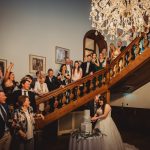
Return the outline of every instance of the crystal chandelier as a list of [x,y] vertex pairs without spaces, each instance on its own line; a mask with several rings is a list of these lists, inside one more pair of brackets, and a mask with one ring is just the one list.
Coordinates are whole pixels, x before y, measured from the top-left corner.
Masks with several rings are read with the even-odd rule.
[[130,30],[134,28],[134,30],[136,33],[147,32],[149,31],[150,25],[150,0],[92,0],[91,5],[90,20],[91,18],[92,23],[92,27],[103,35],[109,35],[112,40],[115,38],[113,37],[118,37],[119,31],[120,31],[121,35],[125,35],[129,33]]

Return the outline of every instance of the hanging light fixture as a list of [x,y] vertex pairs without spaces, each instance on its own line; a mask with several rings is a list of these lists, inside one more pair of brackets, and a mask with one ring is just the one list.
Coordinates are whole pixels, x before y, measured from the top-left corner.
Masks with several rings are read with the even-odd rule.
[[120,34],[122,35],[126,35],[130,30],[134,28],[134,30],[136,33],[147,32],[149,31],[150,25],[150,0],[92,0],[91,5],[90,20],[91,18],[92,23],[92,27],[103,35],[109,35],[112,40]]

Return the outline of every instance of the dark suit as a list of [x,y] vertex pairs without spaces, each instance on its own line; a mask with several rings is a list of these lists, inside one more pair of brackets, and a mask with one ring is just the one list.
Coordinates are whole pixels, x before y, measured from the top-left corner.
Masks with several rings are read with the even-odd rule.
[[[95,72],[95,65],[91,62],[86,62],[82,63],[81,67],[82,69],[83,77],[85,77],[85,76],[90,74],[91,72]],[[90,91],[90,82],[89,80],[86,84],[87,90],[86,92],[89,93]],[[81,94],[79,95],[83,95],[83,93],[84,87],[82,88],[80,88]],[[87,71],[86,73],[87,67],[87,63],[89,63],[88,73]]]
[[[36,94],[31,91],[28,91],[28,95],[30,102],[30,103],[33,108],[33,110],[35,113],[37,109],[36,108],[35,95]],[[14,106],[17,107],[16,102],[17,104],[18,98],[18,97],[22,95],[22,90],[16,90],[18,91],[14,91],[13,94],[13,98]]]
[[0,114],[0,139],[4,136],[5,128],[5,122]]
[[[4,136],[5,130],[5,125],[6,123],[2,116],[0,114],[0,139]],[[8,112],[5,106],[3,104],[3,108],[4,108],[7,114],[8,117],[8,113],[7,112]],[[1,105],[1,104],[0,103],[0,105]]]
[[59,88],[60,85],[59,84],[58,80],[54,75],[51,80],[50,82],[49,76],[46,76],[46,78],[45,82],[47,85],[49,91],[55,90],[55,89]]
[[95,67],[93,63],[91,61],[90,63],[88,73],[86,73],[87,63],[88,62],[84,62],[83,64],[82,62],[81,69],[82,67],[83,77],[91,73],[91,72],[95,72]]
[[[90,113],[91,117],[95,117],[93,116],[95,115],[98,108],[98,106],[95,102],[94,100],[93,100],[89,102],[87,106],[87,109],[90,109]],[[92,122],[92,128],[94,128],[96,123],[97,122]]]
[[125,50],[124,49],[127,47],[125,46],[121,46],[120,50],[121,52]]
[[[57,120],[49,124],[44,128],[44,132],[45,136],[49,136],[47,138],[51,139],[50,140],[50,142],[55,142],[57,138],[57,130],[58,126],[58,122]],[[49,76],[46,76],[45,84],[46,83],[50,92],[51,91],[52,91],[60,87],[60,85],[57,78],[54,76],[52,78],[50,82]],[[50,100],[50,111],[53,112],[55,108],[54,109],[54,104],[55,100],[56,99],[52,98]]]

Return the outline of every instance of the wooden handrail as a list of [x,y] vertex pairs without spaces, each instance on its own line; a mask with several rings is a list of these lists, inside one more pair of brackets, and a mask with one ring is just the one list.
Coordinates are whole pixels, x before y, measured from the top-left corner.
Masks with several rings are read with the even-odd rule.
[[136,37],[123,51],[111,62],[110,67],[115,65],[117,61],[121,59],[121,57],[127,53],[129,51],[130,51],[135,43],[138,43],[141,38],[142,37]]
[[[39,109],[39,105],[43,103],[45,108],[44,112],[45,116],[45,120],[41,122],[40,122],[39,126],[43,127],[45,125],[48,123],[60,118],[61,117],[70,112],[90,101],[97,94],[108,93],[106,92],[110,90],[108,89],[121,79],[123,78],[142,63],[147,60],[150,59],[150,48],[147,48],[147,45],[143,45],[144,50],[141,50],[140,43],[142,39],[143,41],[143,37],[137,37],[136,39],[132,41],[116,59],[111,62],[111,64],[107,64],[106,68],[102,70],[96,72],[92,75],[89,75],[81,79],[71,83],[67,85],[63,88],[59,88],[42,96],[37,99],[36,100],[36,104],[38,109]],[[55,108],[54,112],[49,112],[50,108],[49,104],[51,101],[55,101],[60,102],[61,106]],[[71,100],[69,104],[65,104],[68,98]],[[81,92],[80,87],[82,87],[83,96],[80,96]],[[72,93],[76,90],[76,95]],[[77,97],[73,100],[73,95]],[[135,62],[134,59],[137,59],[138,62]],[[88,83],[90,89],[86,86]],[[88,90],[90,90],[90,93],[87,91]]]
[[97,77],[101,75],[105,75],[103,74],[106,73],[106,69],[101,69],[103,70],[100,70],[96,72],[92,75],[88,75],[85,77],[81,78],[81,79],[71,83],[67,85],[63,88],[59,88],[48,93],[43,95],[43,96],[36,99],[36,104],[39,105],[39,104],[44,102],[50,99],[51,98],[56,96],[67,91],[68,90],[73,89],[75,87],[79,86],[84,83],[85,83],[90,80],[90,81],[95,77]]
[[81,97],[77,100],[75,101],[71,101],[70,104],[63,107],[59,109],[57,109],[53,112],[47,115],[45,115],[45,118],[42,122],[41,119],[39,125],[38,123],[38,128],[42,128],[43,127],[49,123],[54,121],[58,119],[72,111],[85,104],[95,97],[95,95],[99,94],[100,93],[105,93],[107,91],[108,87],[105,85],[104,85],[100,88],[96,89],[96,90],[91,92],[83,97]]

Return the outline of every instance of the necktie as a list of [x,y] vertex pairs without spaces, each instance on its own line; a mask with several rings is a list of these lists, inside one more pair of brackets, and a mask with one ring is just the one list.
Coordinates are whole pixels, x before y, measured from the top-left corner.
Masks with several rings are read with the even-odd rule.
[[0,104],[0,108],[2,115],[3,118],[6,124],[7,121],[7,115],[5,111],[4,110],[3,106],[1,105]]
[[27,91],[24,91],[24,96],[27,96]]

